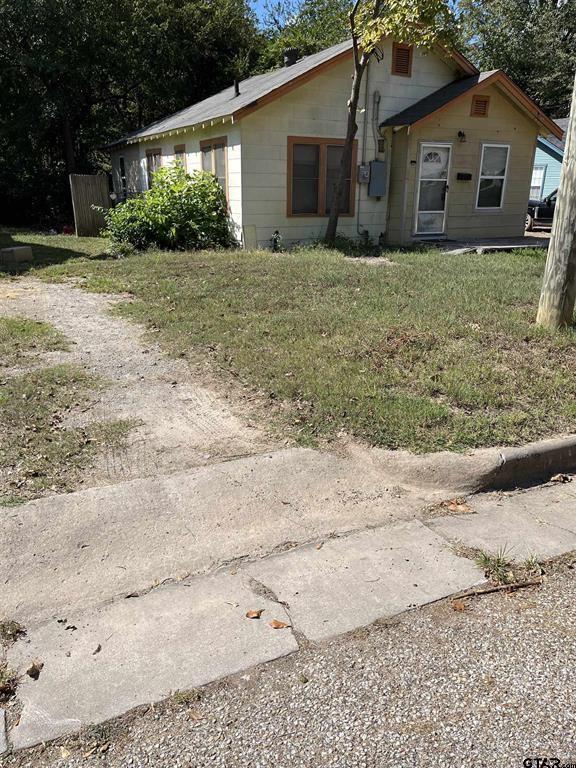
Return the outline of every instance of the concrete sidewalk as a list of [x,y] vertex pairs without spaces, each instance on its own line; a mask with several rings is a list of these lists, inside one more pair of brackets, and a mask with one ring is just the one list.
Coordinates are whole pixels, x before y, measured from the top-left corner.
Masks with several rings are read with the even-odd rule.
[[[23,673],[35,657],[45,663],[38,681],[23,676],[17,697],[23,706],[19,723],[11,728],[8,739],[15,750],[74,731],[85,724],[106,720],[142,703],[161,699],[178,689],[189,689],[292,652],[304,643],[317,642],[469,588],[485,577],[471,561],[455,555],[452,542],[493,551],[505,543],[519,560],[528,554],[544,557],[576,549],[576,491],[569,482],[511,494],[489,494],[468,499],[474,514],[440,516],[426,523],[412,520],[348,534],[222,569],[211,575],[185,579],[179,583],[157,587],[138,597],[122,597],[100,605],[67,612],[36,624],[9,652],[8,663]],[[248,619],[246,612],[263,608],[261,619]],[[287,626],[272,627],[273,619]]]

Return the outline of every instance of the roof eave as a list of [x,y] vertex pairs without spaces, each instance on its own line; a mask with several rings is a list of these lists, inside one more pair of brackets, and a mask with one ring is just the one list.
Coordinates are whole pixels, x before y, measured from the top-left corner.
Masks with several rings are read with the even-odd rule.
[[[255,111],[297,88],[315,77],[322,72],[352,57],[353,51],[351,43],[350,47],[340,52],[329,59],[308,70],[287,83],[282,84],[260,98],[245,106],[228,114],[225,119],[235,122],[251,114]],[[479,70],[462,54],[455,49],[449,49],[443,46],[439,46],[442,51],[456,62],[463,72],[472,75],[478,74]],[[164,137],[175,131],[171,130],[148,135],[140,135],[133,138],[128,137],[105,146],[107,150]],[[209,121],[205,121],[184,126],[179,130],[197,130],[200,126],[205,127]]]
[[552,154],[552,155],[556,155],[558,160],[562,161],[565,152],[565,148],[559,147],[555,145],[550,142],[544,137],[538,137],[538,143],[544,146],[545,150]]
[[415,127],[429,120],[443,110],[453,105],[460,100],[478,91],[495,84],[501,84],[511,97],[517,101],[526,112],[530,113],[537,123],[542,127],[543,135],[553,135],[562,140],[564,132],[553,120],[543,113],[533,100],[529,97],[501,70],[496,70],[493,74],[477,83],[421,118],[410,123],[411,127]]

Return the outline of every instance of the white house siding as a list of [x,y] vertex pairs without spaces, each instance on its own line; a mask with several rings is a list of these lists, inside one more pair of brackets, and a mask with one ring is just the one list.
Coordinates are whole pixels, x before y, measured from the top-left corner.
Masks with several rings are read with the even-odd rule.
[[174,160],[174,146],[185,145],[186,152],[186,169],[191,173],[201,169],[202,165],[200,149],[200,141],[212,138],[227,137],[228,198],[231,217],[234,224],[236,237],[240,240],[242,231],[241,135],[239,126],[227,121],[207,129],[194,131],[190,129],[155,139],[148,139],[112,152],[112,168],[114,188],[117,193],[121,193],[119,162],[121,155],[125,158],[127,178],[131,180],[128,184],[128,191],[133,194],[147,189],[146,150],[159,148],[162,153],[162,165],[171,164]]
[[[346,105],[350,94],[352,63],[348,60],[333,67],[304,84],[244,118],[241,122],[242,140],[242,204],[243,224],[246,229],[255,228],[258,243],[267,247],[274,232],[278,230],[287,244],[315,239],[323,235],[327,219],[323,217],[287,217],[287,168],[288,136],[331,138],[345,138],[347,111]],[[369,120],[365,153],[366,162],[378,157],[372,127],[374,92],[379,91],[381,98],[378,118],[380,122],[455,79],[457,72],[455,65],[446,63],[434,54],[415,50],[411,78],[391,75],[392,43],[384,44],[384,59],[380,62],[373,61],[370,66],[367,116]],[[341,217],[338,231],[350,237],[358,237],[358,227],[369,232],[370,238],[377,239],[386,229],[386,200],[367,197],[367,185],[356,185],[356,212],[354,217]],[[358,148],[358,163],[362,160],[364,111],[359,115]],[[364,102],[366,80],[363,85],[361,104]],[[358,195],[360,195],[360,214],[358,222]]]

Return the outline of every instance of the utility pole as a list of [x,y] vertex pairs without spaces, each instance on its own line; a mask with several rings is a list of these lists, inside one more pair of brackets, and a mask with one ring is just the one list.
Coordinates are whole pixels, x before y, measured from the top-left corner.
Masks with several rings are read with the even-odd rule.
[[555,329],[572,325],[576,294],[576,81],[575,79],[569,123],[566,133],[566,144],[553,224],[537,317],[537,324],[551,329]]

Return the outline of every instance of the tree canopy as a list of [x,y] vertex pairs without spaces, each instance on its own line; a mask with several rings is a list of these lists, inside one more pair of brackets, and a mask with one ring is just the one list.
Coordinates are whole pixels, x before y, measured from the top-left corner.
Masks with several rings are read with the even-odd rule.
[[210,95],[253,71],[259,56],[261,35],[247,0],[102,0],[0,0],[0,215],[3,223],[24,220],[40,223],[56,223],[69,215],[69,195],[67,177],[68,172],[91,172],[104,166],[105,156],[97,148],[124,133]]
[[562,117],[568,114],[576,64],[576,2],[569,0],[460,0],[459,7],[462,41],[470,58],[483,70],[502,69],[540,105],[542,109],[553,117]]

